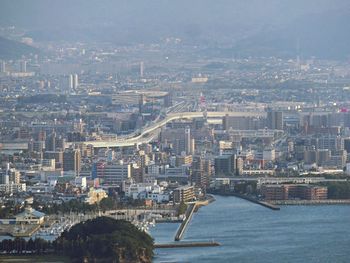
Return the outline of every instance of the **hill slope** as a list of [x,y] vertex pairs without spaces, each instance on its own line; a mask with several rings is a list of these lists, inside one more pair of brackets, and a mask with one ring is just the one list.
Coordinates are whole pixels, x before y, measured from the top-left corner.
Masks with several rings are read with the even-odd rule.
[[275,55],[291,57],[295,57],[299,55],[303,57],[309,57],[314,56],[319,58],[334,59],[345,59],[350,58],[350,11],[340,13],[325,13],[302,17],[293,23],[285,27],[271,31],[262,32],[252,37],[247,38],[237,43],[234,49],[244,55],[261,55],[266,56]]
[[17,59],[24,55],[27,55],[31,53],[35,54],[39,53],[37,49],[33,47],[26,45],[22,43],[11,40],[1,37],[0,38],[0,59]]

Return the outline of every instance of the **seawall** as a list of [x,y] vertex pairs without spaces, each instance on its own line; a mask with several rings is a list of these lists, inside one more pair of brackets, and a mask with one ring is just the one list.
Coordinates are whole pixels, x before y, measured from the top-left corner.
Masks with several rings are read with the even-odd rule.
[[180,242],[172,243],[156,244],[155,243],[154,248],[177,248],[196,247],[207,247],[220,246],[220,243],[213,241],[209,242]]
[[257,200],[256,198],[250,197],[246,195],[230,192],[224,192],[214,191],[210,193],[223,196],[232,196],[244,199],[253,203],[258,204],[265,207],[270,209],[273,210],[280,210],[280,207],[277,206],[273,204],[263,201]]
[[191,219],[196,208],[196,204],[189,204],[185,215],[185,218],[179,227],[179,228],[176,233],[175,237],[175,241],[179,241],[181,240],[184,233]]

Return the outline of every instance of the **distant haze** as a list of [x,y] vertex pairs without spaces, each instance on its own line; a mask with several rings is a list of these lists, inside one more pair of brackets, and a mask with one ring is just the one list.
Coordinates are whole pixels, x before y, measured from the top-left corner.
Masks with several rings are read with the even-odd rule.
[[[27,30],[27,34],[37,40],[59,40],[106,41],[118,43],[153,42],[169,36],[182,38],[185,42],[201,44],[216,43],[248,46],[254,43],[261,46],[267,43],[272,48],[273,52],[284,49],[282,53],[292,53],[291,47],[285,46],[285,42],[291,42],[295,53],[295,43],[298,38],[302,50],[304,41],[309,42],[308,36],[316,37],[321,49],[316,48],[315,55],[323,55],[333,57],[347,57],[350,41],[349,31],[350,19],[350,0],[214,0],[96,0],[62,0],[58,1],[50,0],[0,0],[0,25],[14,25]],[[329,37],[341,42],[341,46],[335,47],[338,51],[328,55],[324,53],[325,46],[332,44]],[[304,47],[304,55],[313,55],[309,47]],[[270,45],[278,41],[277,47]],[[255,50],[254,44],[248,51]],[[283,39],[277,39],[282,35]]]

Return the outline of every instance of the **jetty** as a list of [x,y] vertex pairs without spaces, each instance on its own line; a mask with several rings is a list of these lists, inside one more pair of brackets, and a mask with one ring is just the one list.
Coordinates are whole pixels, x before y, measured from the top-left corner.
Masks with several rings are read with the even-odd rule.
[[256,198],[241,194],[232,192],[223,192],[215,191],[210,193],[215,194],[223,196],[232,196],[240,198],[251,202],[259,205],[263,206],[272,210],[280,210],[280,207],[276,206],[278,205],[273,204],[263,201],[256,199]]
[[155,243],[154,248],[177,248],[196,247],[209,247],[220,246],[220,243],[213,241],[209,242],[180,242],[172,243],[156,244]]
[[196,204],[194,203],[188,205],[185,215],[185,217],[178,229],[175,236],[175,241],[179,241],[181,240],[184,233],[194,213],[196,208]]
[[268,202],[270,202],[275,205],[319,205],[350,205],[350,199],[327,199],[323,200],[273,200]]

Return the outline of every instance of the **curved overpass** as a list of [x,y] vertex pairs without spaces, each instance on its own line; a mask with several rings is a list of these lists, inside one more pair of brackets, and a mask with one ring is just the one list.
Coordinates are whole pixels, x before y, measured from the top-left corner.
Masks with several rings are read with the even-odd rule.
[[[168,123],[174,120],[183,119],[189,119],[196,118],[205,117],[204,112],[181,112],[177,113],[170,113],[162,120],[147,127],[142,130],[140,134],[136,134],[132,137],[126,137],[112,141],[87,141],[83,144],[89,145],[93,145],[94,148],[120,147],[131,146],[151,142],[158,133],[157,130]],[[227,115],[229,116],[246,117],[266,117],[266,112],[206,112],[206,118],[221,118]]]

